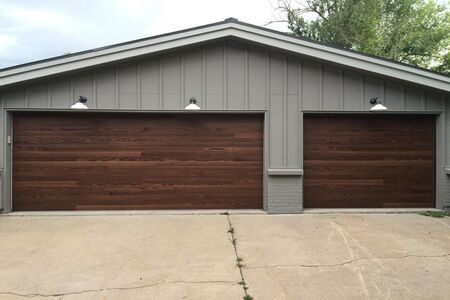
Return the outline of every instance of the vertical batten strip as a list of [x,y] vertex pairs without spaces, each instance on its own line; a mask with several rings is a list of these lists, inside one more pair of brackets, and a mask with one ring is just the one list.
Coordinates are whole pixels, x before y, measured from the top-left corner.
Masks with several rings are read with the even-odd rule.
[[362,76],[360,77],[361,91],[360,108],[361,112],[364,108],[364,104],[365,90],[365,80],[364,76]]
[[265,102],[266,100],[265,106],[266,104],[266,110],[269,111],[270,105],[270,53],[268,50],[266,53],[266,97]]
[[267,148],[267,153],[268,163],[266,166],[266,168],[271,166],[270,155],[270,147],[271,141],[270,130],[270,95],[271,91],[270,86],[271,81],[270,80],[270,53],[268,50],[266,53],[266,119],[267,129],[265,134],[267,135],[267,143],[268,147],[264,147]]
[[50,83],[48,82],[46,83],[47,91],[47,107],[50,108],[52,107],[52,100],[50,87]]
[[159,87],[158,85],[159,93],[159,106],[160,110],[164,110],[164,99],[163,92],[164,94],[163,87],[163,76],[162,63],[162,59],[160,56],[158,59],[158,81]]
[[298,91],[298,95],[299,107],[300,111],[303,111],[303,101],[302,97],[303,89],[303,83],[302,85],[303,79],[303,64],[302,60],[299,60],[298,65],[299,63],[299,74]]
[[201,48],[201,79],[202,97],[203,105],[206,110],[207,108],[206,89],[206,63],[205,52],[204,48]]
[[92,98],[93,107],[96,108],[97,108],[97,91],[96,76],[95,71],[92,75]]
[[115,68],[115,104],[116,108],[119,108],[119,77],[118,70],[119,69]]
[[426,98],[425,91],[423,90],[421,90],[421,109],[424,110],[426,109]]
[[27,108],[29,107],[29,91],[27,87],[24,87],[24,107]]
[[142,98],[141,81],[141,70],[140,63],[137,63],[136,68],[136,86],[138,101],[138,108],[141,109],[142,109]]
[[339,110],[344,110],[344,72],[342,68],[340,71],[340,87],[339,104]]
[[320,80],[319,87],[319,106],[322,111],[324,108],[324,101],[323,97],[324,91],[324,83],[323,85],[324,79],[324,68],[323,64],[320,64],[320,71],[319,82]]
[[69,106],[67,107],[71,107],[72,103],[73,105],[74,99],[74,90],[73,77],[70,77],[70,93]]
[[180,57],[180,99],[180,108],[181,110],[184,109],[185,90],[185,55],[183,52]]
[[226,43],[224,43],[223,46],[223,106],[222,104],[223,109],[228,109],[228,51]]
[[287,120],[288,112],[287,114],[288,104],[287,106],[288,98],[288,57],[285,57],[283,75],[283,145],[284,149],[283,154],[283,163],[284,167],[287,167],[288,155],[287,129]]
[[245,109],[247,109],[248,110],[250,106],[249,103],[249,51],[248,47],[246,47],[245,52],[245,79],[244,77],[245,82],[244,85],[245,93],[244,98],[245,96]]
[[406,92],[405,87],[402,83],[400,87],[401,91],[401,96],[402,102],[401,100],[402,106],[402,110],[405,111],[407,106],[406,101],[407,101],[406,96]]
[[302,60],[299,60],[299,73],[298,92],[299,110],[297,113],[298,119],[297,117],[298,135],[299,136],[298,143],[298,147],[299,153],[298,151],[299,158],[298,156],[299,166],[301,168],[303,168],[303,100],[302,96],[303,88],[303,64]]
[[[445,164],[446,166],[450,166],[450,119],[449,121],[450,115],[450,96],[446,99],[445,95],[444,97],[443,95],[444,105],[444,111],[446,111],[442,114],[445,118],[446,122],[445,130],[446,140],[444,140],[445,150]],[[450,199],[450,195],[448,197],[449,201]]]

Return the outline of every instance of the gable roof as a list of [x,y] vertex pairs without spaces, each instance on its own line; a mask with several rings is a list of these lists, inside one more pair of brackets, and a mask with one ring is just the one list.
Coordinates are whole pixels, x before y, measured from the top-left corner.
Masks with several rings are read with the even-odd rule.
[[114,45],[38,61],[7,68],[0,69],[0,87],[27,81],[43,77],[55,75],[127,59],[136,58],[144,55],[230,37],[236,38],[294,53],[311,57],[327,62],[334,63],[360,70],[409,82],[448,92],[450,92],[450,77],[442,74],[381,58],[330,46],[269,29],[241,22],[233,18],[229,18],[224,21],[188,29]]

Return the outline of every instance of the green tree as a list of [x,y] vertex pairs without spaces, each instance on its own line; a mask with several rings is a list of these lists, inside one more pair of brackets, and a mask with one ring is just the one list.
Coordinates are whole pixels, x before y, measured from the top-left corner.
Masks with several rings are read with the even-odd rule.
[[295,35],[336,46],[387,58],[444,73],[450,74],[450,10],[448,4],[440,4],[432,0],[304,0],[293,5],[290,0],[278,0],[278,8],[282,14],[282,22],[287,22],[289,30]]

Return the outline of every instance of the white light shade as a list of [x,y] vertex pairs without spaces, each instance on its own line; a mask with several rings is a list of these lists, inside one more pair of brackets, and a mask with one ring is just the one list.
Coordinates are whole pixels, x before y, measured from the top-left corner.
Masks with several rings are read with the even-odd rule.
[[185,110],[199,110],[201,109],[197,104],[196,105],[197,101],[193,96],[189,101],[189,106],[188,104],[185,108]]
[[386,111],[387,109],[387,107],[386,107],[380,103],[377,103],[377,104],[372,107],[371,107],[370,111]]
[[188,105],[185,107],[185,110],[198,110],[202,109],[197,105],[192,103]]
[[85,104],[78,102],[74,104],[71,107],[71,109],[88,109],[88,108]]

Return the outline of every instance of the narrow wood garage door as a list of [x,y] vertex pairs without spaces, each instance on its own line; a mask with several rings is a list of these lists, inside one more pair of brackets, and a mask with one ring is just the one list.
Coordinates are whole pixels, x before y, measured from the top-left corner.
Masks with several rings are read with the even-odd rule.
[[433,116],[389,115],[304,115],[304,207],[309,208],[393,208],[434,207],[434,128],[435,120]]
[[262,208],[263,126],[263,116],[252,114],[104,114],[86,112],[46,113],[30,113],[20,112],[13,115],[13,211],[46,210],[178,209]]

